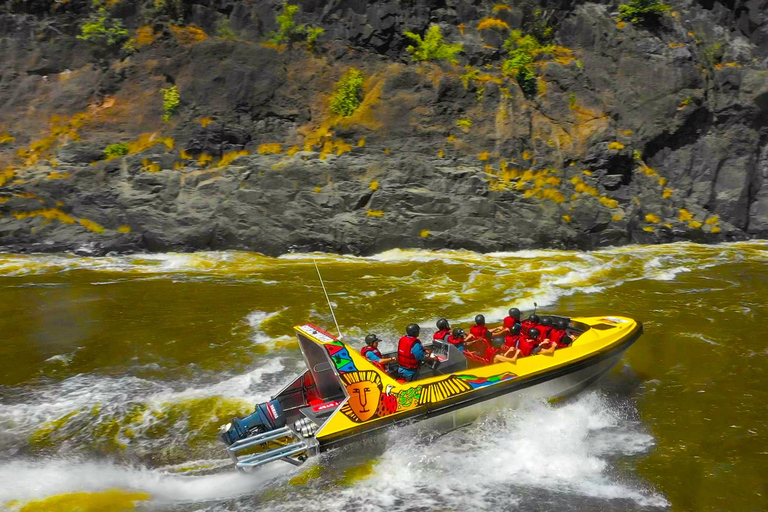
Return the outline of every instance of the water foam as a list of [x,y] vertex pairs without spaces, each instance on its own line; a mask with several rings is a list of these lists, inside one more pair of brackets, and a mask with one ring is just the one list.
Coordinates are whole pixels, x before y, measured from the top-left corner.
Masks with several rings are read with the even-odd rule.
[[52,459],[43,461],[20,460],[0,465],[0,480],[4,485],[0,487],[0,504],[14,500],[26,501],[75,492],[97,492],[115,488],[145,492],[151,495],[153,501],[159,504],[184,503],[228,499],[256,491],[272,478],[286,470],[277,465],[257,475],[245,475],[234,471],[200,476],[171,474],[161,471],[139,467],[121,466],[114,464],[62,459]]
[[640,482],[629,483],[614,474],[612,459],[647,452],[654,446],[653,438],[640,430],[638,423],[594,391],[568,404],[554,406],[539,402],[529,403],[521,409],[504,411],[491,415],[469,427],[435,438],[417,426],[391,431],[388,435],[389,447],[376,462],[373,475],[346,488],[318,489],[316,485],[307,492],[293,493],[290,502],[269,503],[269,508],[280,511],[305,509],[338,510],[352,508],[360,510],[392,509],[397,510],[438,509],[461,510],[506,510],[517,505],[524,510],[558,496],[570,502],[587,502],[586,508],[597,509],[601,500],[618,500],[639,507],[667,507],[666,499]]

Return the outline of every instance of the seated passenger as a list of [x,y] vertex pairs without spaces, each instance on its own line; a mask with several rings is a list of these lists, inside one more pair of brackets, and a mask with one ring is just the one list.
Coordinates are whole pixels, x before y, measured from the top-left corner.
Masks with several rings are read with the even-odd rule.
[[539,325],[540,320],[537,314],[533,314],[528,317],[529,318],[521,323],[521,330],[522,334],[527,335],[529,334],[529,330],[534,327]]
[[553,326],[553,321],[551,317],[547,316],[542,316],[540,319],[539,326],[537,326],[540,332],[540,339],[543,340],[549,338],[549,334]]
[[421,328],[416,324],[409,324],[406,329],[406,335],[400,338],[398,345],[397,361],[398,363],[398,373],[400,377],[406,381],[412,381],[415,377],[421,363],[426,360],[428,356],[421,343],[418,337]]
[[460,328],[455,328],[452,333],[447,337],[446,341],[451,344],[455,346],[460,352],[464,352],[466,349],[465,338],[466,340],[466,335],[464,330]]
[[[514,363],[521,357],[526,357],[538,353],[538,339],[539,333],[536,328],[531,328],[528,336],[522,334],[517,336],[516,347],[510,347],[503,355],[499,354],[494,356],[494,362],[509,362]],[[511,353],[513,357],[509,357]]]
[[489,330],[485,325],[485,318],[483,314],[478,314],[475,318],[475,325],[470,328],[470,335],[466,338],[466,342],[469,343],[480,340],[484,340],[490,342],[491,338],[491,334]]
[[511,348],[518,348],[519,339],[521,338],[521,324],[515,324],[511,326],[510,331],[505,335],[503,347],[502,345],[501,350],[507,351]]
[[442,318],[437,321],[436,328],[437,326],[438,331],[433,334],[433,340],[438,340],[445,341],[447,337],[451,334],[451,329],[449,323],[446,318]]
[[394,357],[384,358],[378,349],[378,344],[381,340],[376,336],[378,335],[372,333],[366,336],[365,341],[367,346],[361,349],[360,353],[370,361],[380,363],[381,365],[385,365],[396,360]]
[[552,321],[555,323],[550,332],[547,342],[549,342],[547,347],[542,347],[541,353],[545,355],[553,354],[556,349],[569,347],[571,343],[575,340],[574,336],[567,332],[568,320],[561,318],[556,318]]
[[509,334],[510,330],[513,325],[520,325],[520,317],[521,315],[519,309],[515,308],[510,308],[508,312],[510,314],[504,318],[502,326],[500,326],[492,330],[491,333],[494,336],[505,336]]

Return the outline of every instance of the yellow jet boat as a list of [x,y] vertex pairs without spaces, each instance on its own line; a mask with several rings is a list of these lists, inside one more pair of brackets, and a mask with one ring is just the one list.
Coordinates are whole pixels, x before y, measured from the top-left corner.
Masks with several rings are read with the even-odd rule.
[[515,362],[485,363],[482,358],[466,356],[453,345],[437,341],[429,345],[440,364],[422,365],[414,381],[403,382],[390,375],[386,369],[369,361],[356,350],[327,332],[311,324],[297,325],[295,329],[307,369],[266,403],[257,405],[254,413],[244,418],[235,418],[222,427],[219,435],[238,469],[246,471],[280,459],[298,466],[311,456],[380,432],[392,426],[420,421],[429,422],[429,429],[445,432],[469,424],[481,414],[494,408],[517,406],[522,400],[560,398],[580,391],[611,369],[643,331],[642,324],[630,318],[615,316],[568,319],[568,332],[576,337],[570,346],[559,349],[550,355],[535,355],[519,359]]

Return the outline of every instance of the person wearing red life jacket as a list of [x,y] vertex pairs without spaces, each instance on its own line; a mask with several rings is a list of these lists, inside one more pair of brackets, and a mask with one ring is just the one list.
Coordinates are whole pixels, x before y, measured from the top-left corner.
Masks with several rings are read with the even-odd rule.
[[511,348],[517,349],[518,342],[521,336],[521,324],[515,324],[511,326],[509,333],[505,335],[504,342],[502,349],[503,351],[507,351]]
[[509,334],[512,327],[514,324],[520,325],[521,314],[519,308],[510,308],[508,312],[508,316],[504,318],[502,326],[497,327],[491,330],[492,336],[505,336]]
[[531,314],[526,321],[521,322],[521,331],[523,335],[528,335],[530,329],[539,325],[540,320],[537,314]]
[[365,339],[366,347],[362,348],[360,352],[367,359],[373,362],[376,362],[384,365],[393,362],[397,359],[393,357],[388,358],[384,358],[378,349],[378,345],[381,340],[377,336],[376,334],[368,334]]
[[496,354],[494,357],[494,362],[509,362],[514,363],[520,358],[536,354],[538,351],[538,339],[539,333],[536,328],[531,328],[528,336],[519,334],[516,341],[516,346],[511,347],[503,354]]
[[413,381],[421,363],[427,359],[428,355],[424,349],[418,337],[421,328],[416,324],[409,324],[406,329],[406,335],[400,338],[398,345],[397,361],[398,363],[398,372],[401,378],[407,381]]
[[475,324],[470,329],[470,333],[465,342],[470,343],[479,340],[487,340],[490,344],[491,337],[491,333],[485,324],[485,318],[483,314],[478,314],[475,318]]
[[451,328],[447,319],[442,318],[437,321],[436,328],[437,326],[438,331],[433,334],[433,340],[447,341],[445,340],[451,333]]
[[549,334],[553,327],[553,319],[548,316],[542,316],[537,327],[540,332],[540,339],[544,340],[549,338]]
[[455,346],[461,352],[466,352],[466,345],[465,343],[466,335],[464,330],[460,328],[455,328],[452,333],[446,339],[447,342]]
[[567,332],[568,320],[564,318],[555,318],[553,321],[553,326],[549,333],[548,341],[548,346],[542,347],[541,354],[546,355],[552,355],[557,349],[569,347],[576,337]]

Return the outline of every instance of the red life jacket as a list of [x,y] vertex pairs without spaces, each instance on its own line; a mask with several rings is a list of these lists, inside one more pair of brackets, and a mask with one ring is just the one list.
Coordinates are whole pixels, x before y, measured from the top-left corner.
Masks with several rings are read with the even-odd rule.
[[445,341],[446,337],[450,335],[451,331],[448,329],[444,330],[437,331],[433,336],[433,340],[440,340]]
[[456,346],[461,345],[463,345],[465,342],[464,338],[455,338],[451,333],[446,339],[447,342],[452,344]]
[[[552,329],[549,336],[551,341],[557,345],[557,348],[564,348],[570,346],[571,341],[572,341],[570,337],[566,336],[567,332],[561,329]],[[562,341],[565,340],[565,342]]]
[[537,324],[536,323],[529,320],[526,320],[521,323],[521,333],[527,336],[530,329],[531,328],[536,326]]
[[397,357],[398,365],[409,370],[417,370],[419,367],[419,362],[412,353],[413,346],[417,343],[421,343],[418,338],[409,336],[404,336],[400,338],[398,345],[398,352]]
[[486,339],[490,339],[489,329],[485,326],[474,325],[470,329],[470,333],[476,338],[480,339],[484,338]]
[[521,352],[522,357],[526,357],[530,355],[532,350],[537,346],[536,342],[526,336],[519,336],[518,348]]
[[510,348],[517,347],[517,345],[520,339],[521,339],[521,335],[511,335],[507,334],[505,338],[504,344],[505,350],[509,350]]
[[542,341],[550,337],[550,332],[552,331],[553,327],[549,326],[545,326],[539,325],[536,327],[539,329],[540,333],[539,340]]
[[504,318],[503,323],[503,327],[506,329],[511,330],[512,326],[517,323],[518,323],[513,317],[509,316],[508,316]]
[[382,355],[379,350],[369,346],[363,347],[360,351],[362,355],[368,359],[368,353],[372,353],[380,359],[382,358]]

